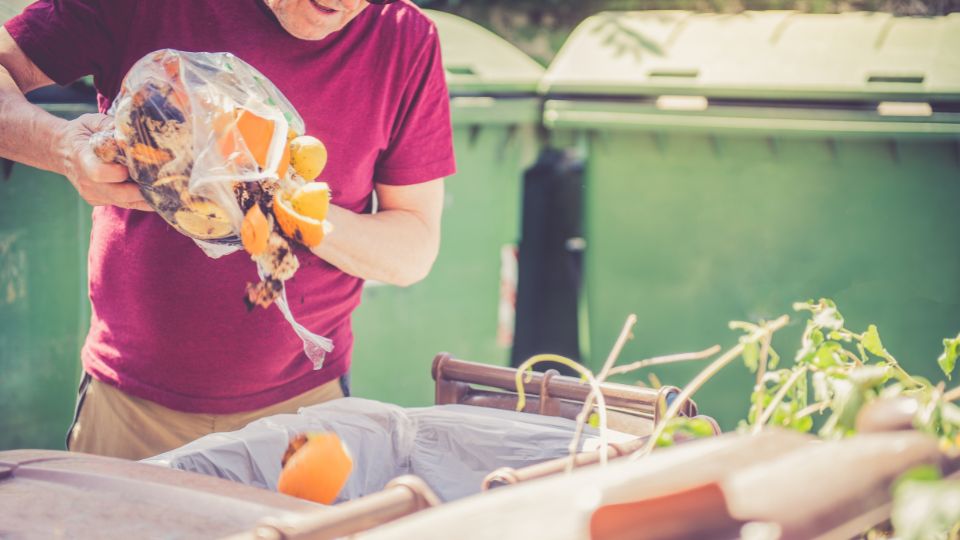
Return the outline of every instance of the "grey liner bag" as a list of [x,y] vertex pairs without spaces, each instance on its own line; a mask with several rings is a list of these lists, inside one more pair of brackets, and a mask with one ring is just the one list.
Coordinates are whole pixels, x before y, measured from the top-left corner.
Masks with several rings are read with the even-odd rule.
[[[391,404],[357,398],[345,398],[301,409],[296,414],[278,415],[255,421],[238,431],[208,435],[181,447],[142,461],[152,464],[214,476],[275,491],[281,468],[280,461],[292,435],[307,432],[335,432],[347,447],[354,461],[354,469],[337,502],[353,499],[382,490],[388,481],[404,474],[414,474],[426,481],[442,500],[449,501],[480,492],[482,478],[499,467],[519,468],[568,455],[568,446],[575,430],[575,422],[562,418],[462,405],[447,405],[407,409]],[[597,430],[587,426],[580,449],[595,449],[598,445]],[[610,430],[609,442],[626,442],[634,437]]]

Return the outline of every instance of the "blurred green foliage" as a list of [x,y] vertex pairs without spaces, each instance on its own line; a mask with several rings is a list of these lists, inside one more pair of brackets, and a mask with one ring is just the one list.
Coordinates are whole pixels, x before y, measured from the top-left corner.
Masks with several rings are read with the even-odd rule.
[[940,15],[960,10],[960,1],[956,0],[414,0],[423,7],[451,11],[465,9],[469,6],[478,9],[500,6],[520,11],[553,11],[556,15],[587,13],[606,10],[676,9],[730,13],[745,10],[794,10],[827,13],[846,11],[882,11],[905,15]]
[[960,0],[413,0],[422,7],[450,12],[479,23],[503,37],[543,64],[548,64],[574,27],[588,16],[604,10],[659,10],[663,9],[726,13],[735,13],[747,10],[794,10],[813,13],[834,13],[854,11],[881,11],[903,16],[934,16],[960,11]]

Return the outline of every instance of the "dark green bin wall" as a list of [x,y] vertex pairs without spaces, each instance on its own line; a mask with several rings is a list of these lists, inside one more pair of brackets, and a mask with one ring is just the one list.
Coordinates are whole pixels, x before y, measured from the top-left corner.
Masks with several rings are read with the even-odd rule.
[[89,322],[86,276],[90,223],[90,208],[63,177],[14,163],[9,179],[0,179],[0,449],[29,448],[63,448],[66,433],[72,417],[80,371],[79,353]]
[[537,132],[541,117],[541,102],[534,92],[545,70],[503,39],[467,20],[445,13],[427,12],[438,26],[450,95],[457,174],[447,179],[440,251],[432,271],[424,281],[405,288],[368,282],[354,318],[355,350],[351,377],[354,395],[411,406],[432,404],[435,390],[430,370],[434,356],[442,350],[472,361],[501,365],[509,363],[514,325],[514,300],[517,276],[516,246],[520,231],[519,219],[523,171],[534,162],[539,142]]
[[[461,358],[499,365],[508,365],[513,330],[511,292],[500,288],[515,279],[516,256],[512,253],[517,241],[522,170],[532,162],[535,138],[533,126],[483,126],[475,125],[456,125],[454,137],[459,173],[447,180],[440,253],[432,271],[424,281],[406,288],[369,283],[354,317],[355,344],[352,374],[355,395],[410,406],[422,406],[433,402],[434,388],[430,370],[433,358],[438,352],[448,351]],[[505,302],[506,313],[501,313],[501,302]]]
[[[960,16],[917,18],[861,13],[810,15],[784,11],[721,15],[676,11],[605,12],[583,21],[554,60],[540,85],[546,97],[544,121],[555,138],[570,141],[585,152],[585,295],[590,364],[598,370],[630,312],[640,319],[621,361],[736,343],[738,335],[727,328],[728,321],[770,319],[790,312],[794,322],[774,343],[787,359],[796,352],[804,320],[792,311],[793,302],[824,297],[835,299],[854,331],[876,323],[886,346],[908,369],[940,381],[936,361],[944,339],[960,332],[960,109]],[[695,396],[704,413],[716,417],[727,430],[746,415],[753,380],[742,365],[730,367]],[[664,383],[685,386],[704,365],[700,363],[652,369]]]
[[[727,321],[770,319],[791,311],[791,302],[824,296],[836,300],[851,329],[863,331],[870,322],[878,325],[885,346],[910,370],[939,381],[935,359],[942,350],[941,340],[960,331],[960,181],[960,146],[957,141],[805,138],[616,131],[593,137],[588,161],[586,286],[593,365],[598,366],[613,343],[628,312],[638,313],[635,337],[624,350],[622,361],[736,343],[736,334],[726,328]],[[747,413],[752,380],[743,365],[735,365],[710,382],[696,397],[703,411],[730,428]],[[662,381],[683,386],[704,365],[700,363],[653,368]],[[775,343],[788,358],[797,350],[804,318],[799,313]]]

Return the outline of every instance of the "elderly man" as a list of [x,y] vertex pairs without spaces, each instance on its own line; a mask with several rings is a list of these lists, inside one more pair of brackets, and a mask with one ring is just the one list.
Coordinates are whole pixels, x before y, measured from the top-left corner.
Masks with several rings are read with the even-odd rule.
[[[65,175],[94,210],[89,260],[89,290],[92,307],[91,327],[81,354],[85,374],[68,443],[71,450],[137,459],[163,452],[210,432],[236,429],[255,419],[342,396],[352,350],[351,313],[359,303],[365,278],[406,286],[425,277],[438,252],[444,177],[454,172],[448,98],[435,26],[408,1],[318,0],[40,0],[0,28],[0,156]],[[232,53],[254,66],[275,83],[305,119],[308,133],[326,142],[330,158],[322,179],[331,186],[334,201],[327,218],[336,228],[316,249],[298,251],[302,268],[286,285],[295,317],[312,332],[332,338],[335,348],[318,371],[303,353],[301,341],[276,309],[248,311],[236,294],[257,277],[255,267],[242,252],[213,260],[152,212],[128,178],[126,168],[98,161],[87,145],[90,134],[111,123],[107,115],[87,115],[68,122],[27,103],[24,92],[93,74],[102,113],[107,110],[130,66],[147,53],[161,48]]]

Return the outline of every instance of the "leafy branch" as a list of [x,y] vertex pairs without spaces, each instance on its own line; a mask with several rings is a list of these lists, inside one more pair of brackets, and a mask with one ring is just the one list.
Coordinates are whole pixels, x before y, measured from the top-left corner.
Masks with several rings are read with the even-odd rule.
[[[795,311],[810,313],[791,366],[780,368],[781,357],[771,344],[774,333],[786,326],[790,319],[786,314],[770,322],[751,323],[739,321],[731,322],[729,328],[743,332],[737,344],[714,360],[691,380],[669,406],[642,447],[630,456],[630,460],[640,459],[659,447],[671,446],[680,434],[688,439],[713,435],[713,426],[705,419],[679,417],[682,407],[707,381],[736,359],[741,358],[748,369],[756,375],[747,418],[740,422],[741,432],[756,434],[771,425],[808,433],[813,427],[812,414],[828,415],[818,434],[824,438],[840,438],[855,434],[857,417],[866,404],[879,399],[905,397],[916,401],[913,427],[938,438],[942,448],[960,449],[960,406],[952,403],[960,398],[960,386],[946,391],[943,383],[934,384],[924,378],[911,375],[883,345],[878,328],[871,324],[862,332],[855,332],[845,326],[845,320],[831,299],[794,303]],[[606,407],[599,386],[608,376],[629,373],[639,369],[676,362],[708,359],[720,351],[719,345],[697,352],[661,356],[614,366],[637,319],[631,315],[627,320],[600,373],[595,376],[589,370],[569,359],[555,355],[537,355],[521,365],[517,373],[518,411],[526,405],[521,375],[540,361],[556,361],[574,368],[592,388],[578,416],[575,435],[570,445],[571,459],[568,470],[575,465],[574,458],[584,427],[596,407],[600,432],[600,461],[605,464],[608,453]],[[928,480],[926,484],[904,483],[904,488],[896,492],[893,523],[904,538],[923,538],[933,529],[920,525],[911,515],[927,515],[939,533],[957,526],[954,509],[959,507],[942,504],[944,500],[960,500],[960,483]],[[960,353],[960,337],[943,340],[944,350],[936,361],[947,379],[951,379]],[[812,386],[813,404],[809,403],[809,391]],[[916,500],[926,501],[918,507]]]

